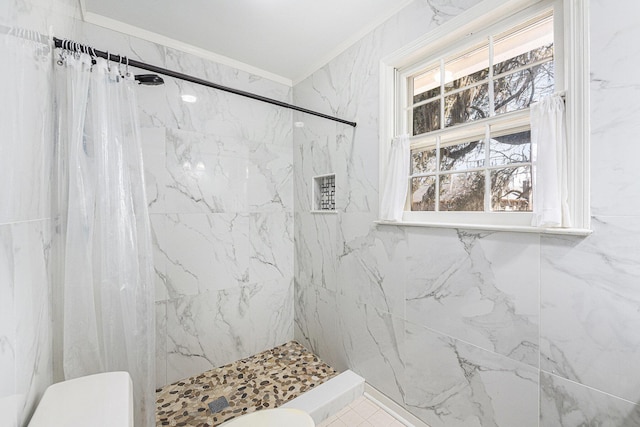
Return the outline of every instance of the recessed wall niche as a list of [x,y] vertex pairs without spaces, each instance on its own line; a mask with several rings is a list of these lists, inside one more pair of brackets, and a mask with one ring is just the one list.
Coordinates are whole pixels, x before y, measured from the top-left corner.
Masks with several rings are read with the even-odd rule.
[[312,188],[312,212],[319,213],[335,213],[335,173],[331,174],[327,174],[313,177]]

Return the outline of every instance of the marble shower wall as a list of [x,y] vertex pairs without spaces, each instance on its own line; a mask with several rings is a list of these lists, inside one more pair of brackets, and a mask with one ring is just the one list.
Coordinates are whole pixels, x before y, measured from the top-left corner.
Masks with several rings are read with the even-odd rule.
[[[138,87],[139,103],[147,193],[153,236],[156,283],[156,383],[160,386],[251,355],[293,339],[293,165],[291,111],[267,104],[166,77],[164,86]],[[96,47],[224,85],[288,102],[292,99],[290,87],[185,53],[88,24],[83,24],[78,38]],[[196,95],[197,103],[187,103],[181,99],[182,94]]]
[[[295,338],[338,369],[349,368],[431,426],[640,426],[640,223],[639,148],[637,144],[640,80],[635,70],[639,65],[640,7],[631,1],[612,6],[610,2],[590,0],[592,197],[593,233],[590,237],[544,236],[533,234],[387,226],[376,226],[378,197],[379,60],[478,2],[470,0],[416,0],[331,62],[294,87],[294,103],[359,122],[357,129],[295,114],[306,126],[294,129],[295,221]],[[312,176],[336,172],[337,215],[310,214]]]
[[[51,179],[54,151],[51,108],[52,103],[50,81],[40,65],[34,79],[25,84],[2,90],[4,103],[19,120],[14,120],[4,113],[0,141],[0,227],[0,410],[2,427],[26,426],[45,389],[53,382],[52,336],[53,332],[51,305],[52,287],[51,230],[55,215],[51,208]],[[80,15],[76,0],[9,0],[0,2],[0,25],[48,34],[50,26],[63,32],[71,32],[74,27],[74,19]],[[13,63],[1,63],[3,82],[20,80],[9,76],[15,73],[32,76]],[[0,35],[1,42],[5,43],[5,35]],[[14,130],[7,133],[7,126]]]

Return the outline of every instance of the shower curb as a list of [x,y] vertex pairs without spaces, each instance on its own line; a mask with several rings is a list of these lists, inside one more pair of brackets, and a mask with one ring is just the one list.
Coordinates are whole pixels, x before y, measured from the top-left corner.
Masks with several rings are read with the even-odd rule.
[[364,394],[365,386],[365,380],[354,372],[347,370],[294,399],[281,406],[283,408],[292,408],[304,411],[312,417],[316,425],[333,415],[337,413],[342,409]]

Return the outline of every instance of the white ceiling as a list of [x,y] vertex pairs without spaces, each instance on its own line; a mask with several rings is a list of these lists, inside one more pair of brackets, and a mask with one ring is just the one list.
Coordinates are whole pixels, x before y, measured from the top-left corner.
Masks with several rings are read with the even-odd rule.
[[212,53],[239,62],[230,64],[285,82],[298,82],[323,65],[383,21],[408,4],[412,0],[107,0],[84,0],[85,19],[148,39],[203,54]]

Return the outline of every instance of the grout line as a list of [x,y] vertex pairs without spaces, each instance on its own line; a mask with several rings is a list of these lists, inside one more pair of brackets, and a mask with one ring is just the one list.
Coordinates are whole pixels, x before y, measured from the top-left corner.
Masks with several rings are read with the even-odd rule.
[[[467,341],[453,336],[433,328],[416,323],[411,321],[405,320],[405,322],[418,327],[423,328],[434,334],[436,334],[473,347],[496,356],[500,358],[503,358],[526,367],[540,371],[540,366],[534,366],[530,364],[520,360],[515,359],[507,355],[503,354],[497,352]],[[539,343],[538,346],[538,357],[540,352],[539,351]]]
[[595,388],[563,377],[559,375],[541,369],[540,372],[557,378],[571,383],[578,386],[583,387],[595,392],[600,393],[613,398],[626,402],[635,406],[640,406],[640,404],[621,397]]

